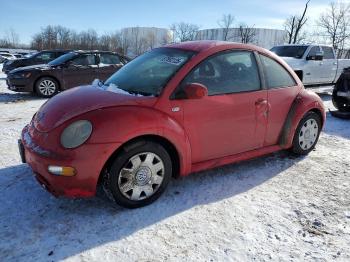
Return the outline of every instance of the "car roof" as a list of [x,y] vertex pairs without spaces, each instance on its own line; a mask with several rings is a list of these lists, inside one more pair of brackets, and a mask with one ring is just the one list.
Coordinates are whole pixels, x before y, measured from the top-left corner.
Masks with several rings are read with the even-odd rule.
[[39,52],[66,52],[75,51],[71,49],[51,49],[49,50],[43,50]]
[[129,57],[128,59],[128,57],[117,52],[109,51],[90,50],[72,50],[71,53],[82,54],[90,54],[99,53],[104,54],[102,53],[111,54],[115,54],[123,58],[131,60],[130,59]]
[[73,52],[82,53],[117,53],[112,51],[108,51],[92,50],[72,50]]
[[190,41],[178,43],[167,45],[165,47],[182,49],[187,50],[195,51],[197,52],[201,52],[214,48],[221,46],[226,48],[227,49],[247,49],[255,51],[265,52],[264,49],[254,45],[249,44],[245,44],[233,42],[224,41],[210,40],[201,40],[197,41]]

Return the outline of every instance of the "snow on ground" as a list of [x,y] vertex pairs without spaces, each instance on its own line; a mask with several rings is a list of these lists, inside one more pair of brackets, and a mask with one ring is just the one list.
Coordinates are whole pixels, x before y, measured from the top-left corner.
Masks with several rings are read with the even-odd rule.
[[[39,186],[33,177],[29,166],[21,164],[17,149],[17,139],[23,126],[30,121],[33,114],[45,100],[32,97],[28,94],[17,94],[6,89],[5,75],[0,75],[0,219],[0,251],[1,261],[111,261],[249,261],[253,260],[260,261],[350,261],[350,200],[349,196],[350,178],[350,122],[334,118],[328,114],[327,124],[315,151],[304,157],[295,157],[283,151],[269,156],[192,175],[188,177],[172,181],[166,193],[152,205],[136,210],[129,210],[114,206],[104,200],[96,198],[81,200],[56,199]],[[332,107],[329,95],[322,95],[327,107]]]

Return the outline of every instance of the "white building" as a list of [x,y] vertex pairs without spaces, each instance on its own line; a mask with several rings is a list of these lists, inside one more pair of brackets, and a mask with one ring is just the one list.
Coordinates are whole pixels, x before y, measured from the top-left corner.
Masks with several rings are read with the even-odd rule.
[[[285,43],[287,32],[283,30],[272,29],[258,28],[254,28],[255,35],[251,43],[260,46],[264,48],[269,49],[276,45],[280,45]],[[197,40],[224,40],[224,29],[220,28],[212,29],[199,30],[196,37]],[[228,34],[227,41],[237,42],[241,42],[240,33],[239,28],[229,28]]]

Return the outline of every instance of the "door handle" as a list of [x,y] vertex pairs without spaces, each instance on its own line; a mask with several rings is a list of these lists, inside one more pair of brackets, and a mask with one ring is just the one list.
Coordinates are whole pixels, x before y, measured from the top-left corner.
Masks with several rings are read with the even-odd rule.
[[255,105],[258,106],[266,105],[267,104],[267,100],[262,98],[259,99],[255,101]]

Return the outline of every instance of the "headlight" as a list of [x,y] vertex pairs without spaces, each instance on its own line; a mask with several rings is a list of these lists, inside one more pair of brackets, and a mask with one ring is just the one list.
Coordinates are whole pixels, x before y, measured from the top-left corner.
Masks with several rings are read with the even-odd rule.
[[70,149],[75,148],[83,144],[90,136],[92,132],[92,125],[89,121],[85,120],[80,120],[71,124],[67,127],[64,130],[61,135],[61,140],[60,138],[61,143],[64,148],[68,148]]
[[31,74],[30,72],[26,72],[22,73],[16,73],[11,76],[14,78],[28,78],[32,75]]

